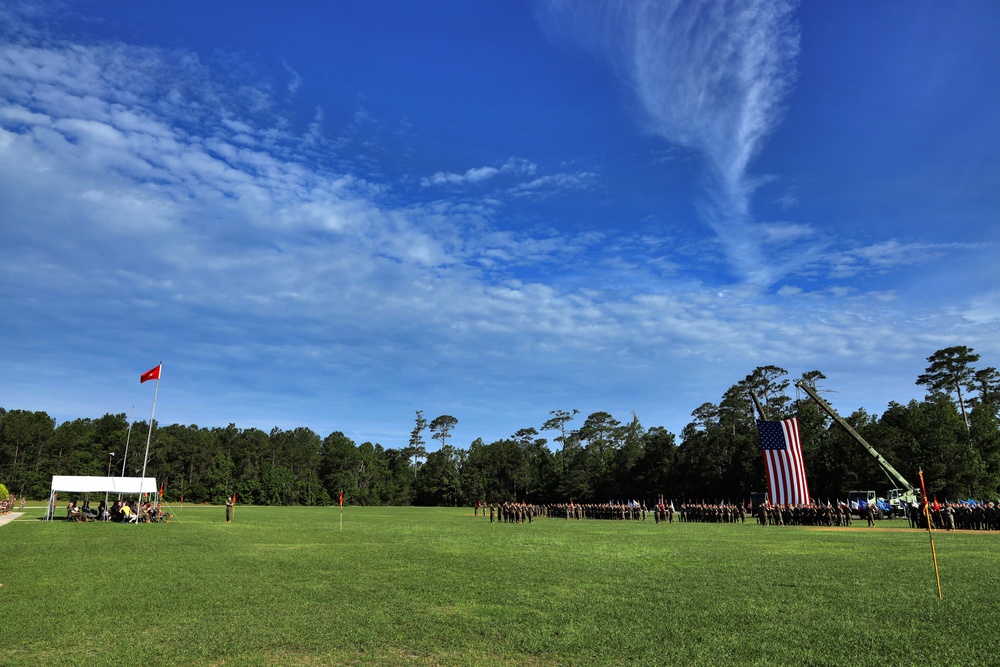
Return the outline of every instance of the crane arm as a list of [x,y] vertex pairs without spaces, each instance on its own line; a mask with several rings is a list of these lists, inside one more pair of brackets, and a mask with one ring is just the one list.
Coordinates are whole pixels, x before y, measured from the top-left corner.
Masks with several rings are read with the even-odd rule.
[[796,387],[800,388],[811,398],[838,424],[842,427],[874,457],[882,469],[909,492],[916,493],[916,488],[911,484],[852,427],[841,417],[837,414],[831,406],[817,394],[815,390],[801,379],[796,383]]

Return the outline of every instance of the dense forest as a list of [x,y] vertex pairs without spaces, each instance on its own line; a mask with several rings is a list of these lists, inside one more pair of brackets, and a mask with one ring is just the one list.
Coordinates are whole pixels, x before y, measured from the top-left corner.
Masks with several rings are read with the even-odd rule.
[[[418,409],[408,447],[390,450],[369,442],[358,444],[338,431],[323,437],[307,428],[262,430],[174,425],[154,427],[147,472],[163,486],[165,502],[218,502],[236,492],[239,502],[274,505],[335,503],[342,490],[346,503],[366,505],[471,505],[478,501],[605,502],[611,499],[743,500],[765,487],[752,395],[758,397],[769,419],[799,418],[803,451],[812,498],[822,501],[844,498],[848,489],[885,489],[895,487],[865,450],[795,387],[783,368],[763,365],[725,391],[719,402],[699,405],[679,437],[661,427],[644,427],[636,415],[623,422],[603,411],[583,416],[576,410],[552,410],[546,423],[522,428],[508,438],[487,444],[478,438],[463,449],[447,441],[458,419],[444,414],[428,422]],[[911,482],[918,483],[917,469],[923,469],[930,493],[942,499],[975,498],[997,501],[1000,488],[1000,376],[994,367],[974,368],[980,356],[960,345],[937,351],[916,383],[927,388],[926,398],[903,405],[892,402],[879,418],[860,410],[843,417]],[[44,412],[0,409],[0,480],[13,493],[31,498],[47,498],[52,475],[139,475],[149,424],[136,421],[131,430],[125,413],[57,423]],[[813,370],[796,379],[823,393],[823,373]],[[427,452],[427,436],[441,443],[436,451]],[[122,461],[127,436],[131,442],[127,461]]]

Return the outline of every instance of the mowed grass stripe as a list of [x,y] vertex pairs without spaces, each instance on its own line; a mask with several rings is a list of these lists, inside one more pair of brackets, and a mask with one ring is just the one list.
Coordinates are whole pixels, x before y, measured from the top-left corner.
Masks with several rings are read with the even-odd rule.
[[0,612],[16,622],[0,623],[0,664],[173,665],[465,664],[803,665],[998,665],[996,606],[1000,534],[935,532],[946,598],[937,600],[927,534],[908,530],[825,530],[729,525],[539,519],[532,525],[491,524],[464,509],[346,508],[341,532],[338,508],[237,508],[234,524],[224,524],[222,507],[185,506],[168,525],[75,524],[19,520],[0,528]]

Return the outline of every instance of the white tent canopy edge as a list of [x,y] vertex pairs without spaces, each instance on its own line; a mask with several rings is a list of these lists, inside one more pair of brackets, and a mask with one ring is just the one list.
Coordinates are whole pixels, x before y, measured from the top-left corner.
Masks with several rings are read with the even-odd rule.
[[156,478],[148,477],[67,476],[53,475],[52,480],[48,517],[52,517],[55,507],[55,494],[59,492],[82,493],[94,493],[98,492],[135,495],[144,493],[155,494],[157,490]]
[[157,492],[156,478],[124,477],[85,476],[53,476],[51,490],[53,492],[104,492],[120,494],[130,494],[153,493]]

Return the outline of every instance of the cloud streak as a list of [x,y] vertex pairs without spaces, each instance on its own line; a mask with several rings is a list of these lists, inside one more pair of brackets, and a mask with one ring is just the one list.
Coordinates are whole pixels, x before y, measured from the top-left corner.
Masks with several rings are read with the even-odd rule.
[[425,187],[448,185],[457,186],[482,183],[502,174],[533,175],[537,170],[537,165],[527,160],[511,158],[498,167],[492,166],[477,167],[471,168],[460,174],[451,172],[438,172],[429,177],[421,178],[421,187]]
[[750,196],[757,185],[747,172],[765,137],[781,119],[783,101],[794,84],[799,43],[798,31],[792,16],[794,2],[761,0],[746,2],[689,2],[685,0],[616,0],[600,3],[580,3],[569,0],[549,0],[543,21],[557,37],[575,39],[607,62],[627,81],[640,105],[647,129],[664,139],[701,152],[708,167],[707,195],[700,207],[703,220],[716,232],[738,277],[755,285],[770,285],[783,272],[765,254],[750,209]]

